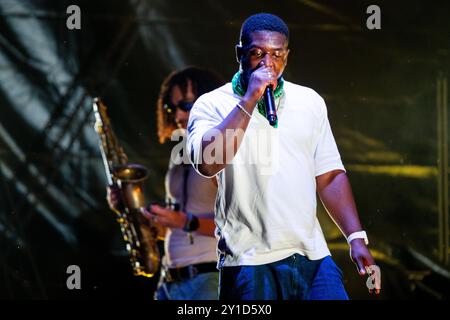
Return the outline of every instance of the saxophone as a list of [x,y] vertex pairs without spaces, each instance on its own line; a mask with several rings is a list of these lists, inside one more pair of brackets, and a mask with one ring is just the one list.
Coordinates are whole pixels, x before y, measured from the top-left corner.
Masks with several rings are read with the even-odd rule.
[[142,186],[144,182],[148,177],[148,171],[144,166],[137,164],[130,164],[126,155],[123,150],[119,145],[113,132],[107,112],[107,108],[100,98],[95,98],[93,102],[93,107],[96,121],[95,128],[99,138],[99,144],[106,173],[107,181],[109,186],[118,186],[121,192],[123,206],[116,211],[117,217],[130,259],[134,275],[139,276],[152,277],[158,270],[160,263],[160,255],[157,243],[158,235],[158,228],[153,222],[146,219],[141,213],[145,205],[145,201]]

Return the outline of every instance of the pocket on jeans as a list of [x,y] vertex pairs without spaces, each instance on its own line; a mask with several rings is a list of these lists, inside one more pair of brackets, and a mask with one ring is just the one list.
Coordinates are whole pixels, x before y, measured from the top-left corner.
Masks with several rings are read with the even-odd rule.
[[340,268],[335,262],[333,258],[330,256],[326,256],[328,257],[325,257],[322,263],[321,268],[324,263],[325,265],[323,266],[331,270],[332,269],[336,270],[341,278],[342,280],[343,278],[343,272]]

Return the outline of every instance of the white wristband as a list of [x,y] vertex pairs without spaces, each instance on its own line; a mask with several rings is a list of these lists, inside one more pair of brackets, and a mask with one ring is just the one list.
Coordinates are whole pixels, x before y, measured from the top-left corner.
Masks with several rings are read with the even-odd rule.
[[365,231],[359,231],[351,234],[347,237],[347,241],[349,245],[351,241],[355,239],[364,239],[366,245],[370,244],[369,243],[367,235]]

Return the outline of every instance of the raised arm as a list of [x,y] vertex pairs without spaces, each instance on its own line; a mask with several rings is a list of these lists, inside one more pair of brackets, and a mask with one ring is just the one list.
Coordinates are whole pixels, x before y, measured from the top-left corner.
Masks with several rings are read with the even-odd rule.
[[227,163],[233,159],[238,150],[250,120],[251,115],[258,101],[262,95],[267,85],[275,83],[275,77],[271,71],[271,68],[263,66],[259,68],[252,73],[246,93],[238,103],[221,123],[206,132],[202,137],[201,146],[201,150],[215,149],[214,154],[201,152],[199,164],[197,168],[200,173],[210,177],[215,175],[226,166]]

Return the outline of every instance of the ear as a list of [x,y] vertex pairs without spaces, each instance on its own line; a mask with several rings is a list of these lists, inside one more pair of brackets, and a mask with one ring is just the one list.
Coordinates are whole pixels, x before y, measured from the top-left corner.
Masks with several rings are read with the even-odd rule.
[[284,63],[286,67],[288,59],[288,58],[290,51],[290,49],[288,49],[285,57],[285,62]]
[[236,58],[238,63],[241,63],[241,61],[243,53],[243,47],[240,45],[236,45],[235,48]]

